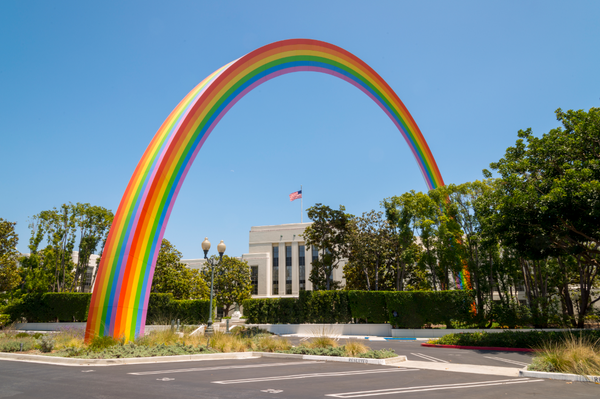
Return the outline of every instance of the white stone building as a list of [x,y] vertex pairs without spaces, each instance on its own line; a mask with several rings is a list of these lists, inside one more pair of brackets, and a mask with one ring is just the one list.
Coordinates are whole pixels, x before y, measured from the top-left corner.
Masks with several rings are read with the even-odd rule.
[[[302,290],[312,290],[312,285],[309,280],[311,270],[312,260],[318,257],[318,253],[305,245],[302,235],[304,231],[311,223],[296,223],[290,224],[251,227],[249,234],[249,253],[243,254],[239,259],[247,261],[252,270],[253,298],[284,297],[297,297]],[[204,264],[204,259],[186,259],[181,261],[191,268],[202,268]],[[342,281],[343,275],[343,263],[338,268],[334,269],[333,276],[334,281]]]

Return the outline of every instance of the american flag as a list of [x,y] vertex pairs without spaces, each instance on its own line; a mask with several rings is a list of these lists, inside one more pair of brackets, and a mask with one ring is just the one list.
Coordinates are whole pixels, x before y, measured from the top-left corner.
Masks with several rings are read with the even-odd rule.
[[302,190],[301,190],[293,192],[289,195],[290,201],[293,201],[297,199],[302,198]]

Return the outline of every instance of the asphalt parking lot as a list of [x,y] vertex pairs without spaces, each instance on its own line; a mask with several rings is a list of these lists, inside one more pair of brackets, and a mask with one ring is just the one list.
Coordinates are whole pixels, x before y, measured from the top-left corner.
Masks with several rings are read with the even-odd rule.
[[266,398],[270,397],[289,398],[395,398],[514,398],[542,397],[547,398],[595,398],[600,396],[600,386],[586,383],[570,383],[548,380],[402,368],[401,365],[396,367],[273,358],[207,361],[109,366],[72,367],[10,361],[0,361],[0,398],[249,398]]

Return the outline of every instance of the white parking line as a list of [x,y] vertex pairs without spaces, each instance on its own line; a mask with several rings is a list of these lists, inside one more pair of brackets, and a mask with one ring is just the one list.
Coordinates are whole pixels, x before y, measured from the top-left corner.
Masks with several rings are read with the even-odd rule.
[[148,375],[161,374],[182,373],[187,372],[210,371],[215,370],[238,369],[252,368],[275,367],[297,365],[301,365],[319,363],[325,363],[322,361],[303,361],[301,362],[270,363],[262,364],[257,364],[234,366],[219,366],[199,368],[178,369],[164,370],[155,371],[139,372],[127,373],[133,375]]
[[525,383],[534,382],[541,382],[544,380],[538,379],[534,379],[523,378],[519,379],[486,381],[470,383],[436,385],[424,386],[418,386],[402,388],[382,389],[378,390],[364,391],[330,394],[326,394],[325,396],[340,398],[354,398],[372,396],[376,396],[394,394],[398,394],[416,392],[422,392],[438,390],[457,389],[484,387],[499,385],[504,385]]
[[527,366],[529,364],[527,363],[521,362],[509,359],[500,358],[498,357],[484,356],[485,358],[499,361],[512,364],[523,366]]
[[423,358],[423,359],[428,360],[434,362],[448,363],[448,361],[447,361],[433,357],[419,353],[411,353],[411,355],[412,355]]
[[302,374],[278,376],[274,376],[253,378],[232,380],[212,381],[212,383],[219,384],[235,384],[248,383],[285,380],[310,378],[325,377],[335,377],[382,373],[391,373],[409,371],[419,371],[416,369],[393,369],[385,368],[387,369],[365,370],[338,372],[320,373]]

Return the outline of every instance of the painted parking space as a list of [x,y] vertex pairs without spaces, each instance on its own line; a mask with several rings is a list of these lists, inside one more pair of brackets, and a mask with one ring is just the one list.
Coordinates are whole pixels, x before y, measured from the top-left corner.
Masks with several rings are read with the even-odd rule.
[[0,385],[3,393],[11,392],[11,397],[77,398],[82,397],[127,398],[257,398],[277,396],[288,398],[359,397],[438,398],[449,399],[453,398],[536,397],[552,398],[577,397],[597,397],[599,390],[591,384],[574,383],[569,385],[562,382],[527,378],[506,377],[387,366],[271,358],[246,359],[191,362],[180,362],[168,364],[145,364],[82,368],[0,361]]

